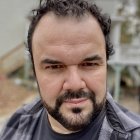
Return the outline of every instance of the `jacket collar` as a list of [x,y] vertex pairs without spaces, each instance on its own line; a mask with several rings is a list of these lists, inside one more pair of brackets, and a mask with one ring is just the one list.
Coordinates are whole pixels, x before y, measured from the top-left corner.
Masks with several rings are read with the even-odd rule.
[[137,128],[140,128],[140,116],[133,113],[129,111],[123,107],[119,105],[113,100],[112,96],[108,93],[107,94],[107,114],[110,124],[111,122],[112,127],[116,129],[116,130],[120,130],[126,132],[133,130]]
[[[140,128],[140,116],[133,113],[129,111],[115,102],[110,94],[111,93],[107,93],[107,102],[106,100],[107,109],[106,114],[107,112],[107,117],[108,121],[113,128],[119,131],[123,131],[125,132],[133,130],[137,128]],[[24,114],[33,114],[37,112],[41,109],[43,108],[43,107],[40,97],[38,97],[34,102],[29,105],[25,106],[24,105],[24,110],[26,113]]]

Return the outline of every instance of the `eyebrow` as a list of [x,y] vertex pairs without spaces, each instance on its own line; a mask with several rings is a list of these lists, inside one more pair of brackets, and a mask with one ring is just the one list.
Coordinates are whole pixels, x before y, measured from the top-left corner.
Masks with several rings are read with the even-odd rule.
[[[47,58],[41,61],[42,66],[44,64],[62,64],[62,62],[60,62],[60,61]],[[94,55],[96,56],[91,56],[84,59],[83,61],[98,61],[96,60],[102,61],[103,59],[98,55]]]
[[95,61],[100,60],[100,61],[104,59],[98,55],[94,55],[96,56],[91,56],[84,59],[83,61]]
[[42,60],[41,63],[42,64],[62,64],[62,62],[56,60],[45,58],[47,59]]

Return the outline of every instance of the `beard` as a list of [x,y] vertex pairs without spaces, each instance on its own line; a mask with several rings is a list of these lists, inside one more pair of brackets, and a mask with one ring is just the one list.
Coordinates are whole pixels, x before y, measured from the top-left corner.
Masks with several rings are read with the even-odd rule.
[[[98,116],[105,104],[105,96],[101,103],[97,103],[95,95],[95,93],[91,91],[87,92],[83,91],[84,90],[74,91],[69,90],[64,93],[64,94],[59,96],[56,100],[55,105],[54,107],[49,106],[42,98],[43,103],[49,114],[62,125],[62,126],[71,131],[78,131],[84,128],[89,124],[90,124],[92,120],[93,120]],[[63,104],[66,100],[78,99],[81,98],[89,99],[91,104],[91,110],[87,111],[89,112],[85,114],[83,112],[83,108],[79,107],[75,107],[71,108],[71,113],[73,114],[72,116],[68,116],[68,113],[66,112],[61,111],[61,108]]]

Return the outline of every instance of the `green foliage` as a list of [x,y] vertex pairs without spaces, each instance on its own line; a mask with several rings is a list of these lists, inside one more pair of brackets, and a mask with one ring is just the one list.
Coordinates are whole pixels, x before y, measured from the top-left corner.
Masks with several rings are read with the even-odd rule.
[[137,0],[137,10],[136,14],[140,19],[140,0]]
[[20,67],[19,69],[15,71],[8,75],[10,77],[17,77],[23,79],[24,77],[24,67]]
[[136,35],[140,34],[140,0],[137,0],[137,6],[136,17],[137,17],[139,21],[136,25]]
[[121,43],[127,44],[125,43],[131,43],[132,39],[132,34],[128,33],[128,30],[130,26],[130,24],[128,20],[127,20],[122,23],[121,36]]
[[[134,16],[130,18],[131,15],[127,14],[129,15],[125,16],[126,20],[123,22],[121,32],[121,43],[131,43],[131,42],[133,38],[134,37],[139,35],[140,33],[140,0],[137,0],[137,4],[136,7],[137,5],[137,10],[135,14],[136,15],[132,15]],[[122,13],[122,16],[124,11],[123,10],[125,9],[125,5],[123,5],[122,9],[119,11],[121,16]],[[135,28],[134,29],[135,32],[131,33],[127,31],[131,28]],[[136,21],[137,19],[137,23],[134,24],[136,25],[131,24],[135,21],[132,20],[133,17]],[[134,26],[136,27],[131,27]]]

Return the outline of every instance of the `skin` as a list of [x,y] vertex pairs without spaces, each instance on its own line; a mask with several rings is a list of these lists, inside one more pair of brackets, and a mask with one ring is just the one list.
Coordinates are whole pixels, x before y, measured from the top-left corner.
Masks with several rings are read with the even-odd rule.
[[[74,17],[58,17],[51,13],[47,13],[39,22],[35,30],[32,41],[32,47],[36,76],[40,91],[41,96],[44,102],[48,104],[50,107],[54,108],[57,98],[62,95],[68,90],[77,91],[82,89],[84,92],[92,91],[95,93],[97,104],[102,103],[106,95],[106,81],[107,65],[106,58],[105,39],[99,24],[94,17],[88,14],[78,19]],[[60,108],[60,112],[68,119],[74,118],[75,122],[81,113],[84,119],[89,114],[94,110],[91,100],[85,98],[76,99],[68,100],[63,103]],[[48,118],[52,128],[56,132],[64,134],[71,133],[71,130],[67,129],[56,120],[48,113]],[[78,114],[72,113],[72,108],[76,107],[80,108],[82,111]]]

